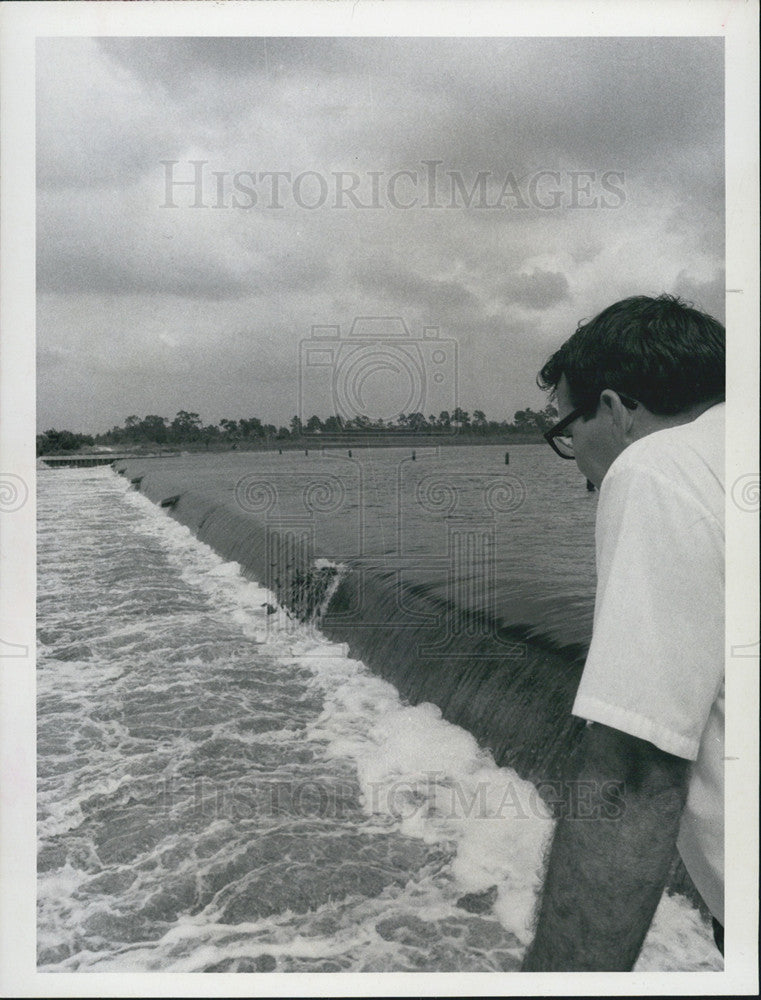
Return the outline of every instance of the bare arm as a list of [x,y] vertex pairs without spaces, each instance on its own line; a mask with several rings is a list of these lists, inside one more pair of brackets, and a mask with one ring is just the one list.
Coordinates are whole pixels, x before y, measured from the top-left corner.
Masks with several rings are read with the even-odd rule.
[[535,939],[524,960],[523,971],[627,971],[633,967],[661,896],[672,860],[681,813],[685,802],[689,762],[661,751],[652,744],[596,723],[584,730],[581,766],[576,787],[584,793],[571,797],[569,814],[559,820],[552,845]]

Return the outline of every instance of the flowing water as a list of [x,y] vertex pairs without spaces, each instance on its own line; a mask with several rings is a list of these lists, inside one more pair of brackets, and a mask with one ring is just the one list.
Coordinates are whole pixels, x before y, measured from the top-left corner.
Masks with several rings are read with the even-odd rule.
[[[109,469],[40,471],[38,478],[38,835],[38,964],[45,971],[492,971],[516,969],[530,936],[530,921],[552,819],[533,785],[507,767],[499,767],[469,732],[443,719],[440,709],[427,701],[411,706],[392,685],[309,624],[299,624],[277,608],[274,593],[243,576],[239,563],[225,560]],[[591,543],[595,499],[581,494],[564,467],[545,476],[540,492],[570,510],[550,523],[549,502],[529,495],[520,519],[511,521],[513,579],[527,580],[520,619],[533,607],[536,628],[578,642],[591,608],[591,577],[578,584],[571,564]],[[704,920],[686,898],[665,895],[639,960],[639,969],[709,969],[722,967]],[[203,456],[186,460],[199,477],[216,462]],[[563,593],[569,598],[564,617],[556,612]],[[497,580],[505,579],[507,561],[498,561]],[[547,598],[537,582],[552,579]]]

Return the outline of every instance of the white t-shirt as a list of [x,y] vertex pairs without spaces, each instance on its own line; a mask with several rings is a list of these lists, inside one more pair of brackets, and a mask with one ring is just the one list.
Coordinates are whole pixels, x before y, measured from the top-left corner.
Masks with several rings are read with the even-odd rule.
[[592,641],[572,713],[653,743],[667,753],[693,761],[687,803],[680,825],[678,846],[686,868],[713,915],[723,924],[724,869],[724,404],[719,404],[687,424],[658,431],[633,443],[614,461],[601,484],[596,526],[597,588]]

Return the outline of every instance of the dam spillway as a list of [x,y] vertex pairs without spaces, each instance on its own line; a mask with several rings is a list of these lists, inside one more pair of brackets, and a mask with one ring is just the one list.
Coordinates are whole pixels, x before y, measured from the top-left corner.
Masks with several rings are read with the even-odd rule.
[[[593,589],[588,552],[577,583],[552,610],[552,531],[542,567],[527,575],[533,531],[537,530],[556,484],[541,475],[544,451],[530,446],[516,450],[509,472],[499,448],[428,450],[417,450],[415,462],[405,449],[386,449],[383,459],[339,452],[282,458],[270,455],[189,456],[165,462],[136,459],[114,463],[116,471],[224,558],[238,563],[246,577],[264,585],[301,622],[319,615],[319,629],[327,638],[347,645],[349,654],[392,683],[410,703],[433,702],[446,719],[469,730],[500,764],[512,766],[521,776],[539,782],[558,776],[572,760],[583,723],[569,715],[585,652]],[[567,528],[558,532],[565,564],[558,569],[563,582],[572,576]],[[591,536],[592,511],[587,496],[578,490],[577,506]],[[578,552],[590,538],[577,539]]]

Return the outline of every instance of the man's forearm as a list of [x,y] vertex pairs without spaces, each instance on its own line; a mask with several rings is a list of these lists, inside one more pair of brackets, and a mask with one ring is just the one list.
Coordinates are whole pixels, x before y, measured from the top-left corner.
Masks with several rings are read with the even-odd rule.
[[[653,745],[597,724],[586,729],[578,782],[588,793],[582,800],[574,796],[570,815],[559,820],[552,845],[535,939],[524,961],[524,971],[560,971],[579,970],[619,971],[632,969],[662,893],[669,870],[686,793],[688,762],[659,751]],[[618,808],[611,810],[611,786],[620,789]]]

